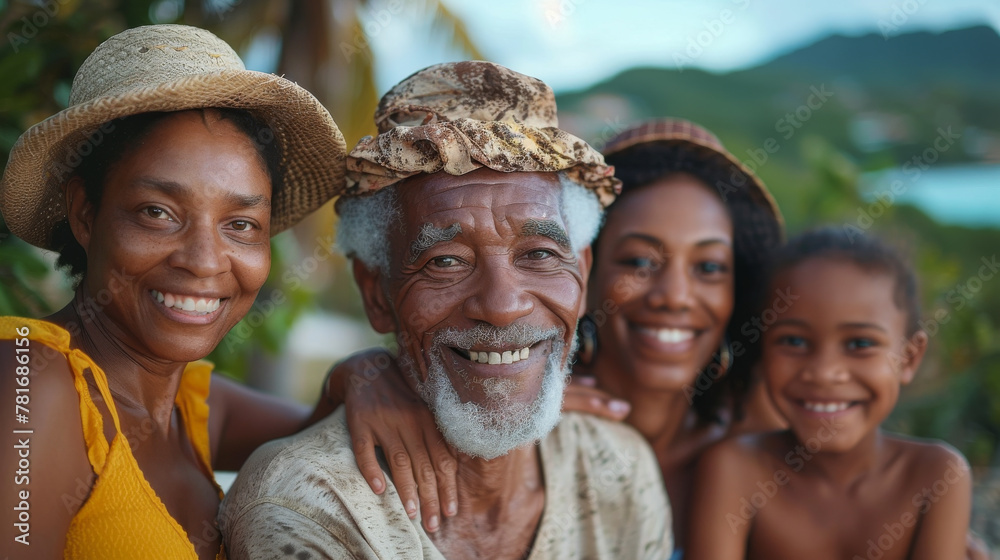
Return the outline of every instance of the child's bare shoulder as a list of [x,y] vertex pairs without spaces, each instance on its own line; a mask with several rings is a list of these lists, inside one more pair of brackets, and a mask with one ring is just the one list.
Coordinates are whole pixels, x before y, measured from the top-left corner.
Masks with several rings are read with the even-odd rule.
[[744,434],[724,439],[710,446],[702,455],[700,465],[728,470],[742,477],[754,478],[756,470],[773,471],[775,467],[780,466],[789,445],[789,434],[785,431]]
[[885,444],[890,452],[887,467],[891,470],[898,470],[911,474],[915,482],[922,484],[930,484],[944,478],[953,479],[966,476],[969,472],[970,466],[963,454],[952,446],[943,441],[917,438],[895,434],[885,434]]

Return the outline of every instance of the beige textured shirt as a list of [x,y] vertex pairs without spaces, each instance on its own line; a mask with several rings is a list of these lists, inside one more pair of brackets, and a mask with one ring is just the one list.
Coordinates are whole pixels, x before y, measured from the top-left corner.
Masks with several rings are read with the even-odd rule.
[[[381,496],[374,494],[356,466],[342,406],[331,416],[299,434],[263,445],[250,457],[221,506],[220,524],[230,558],[289,558],[422,559],[445,560],[416,520],[409,520],[391,480]],[[539,445],[547,499],[529,559],[647,559],[664,560],[670,556],[672,542],[670,510],[656,460],[643,438],[629,426],[569,412]]]

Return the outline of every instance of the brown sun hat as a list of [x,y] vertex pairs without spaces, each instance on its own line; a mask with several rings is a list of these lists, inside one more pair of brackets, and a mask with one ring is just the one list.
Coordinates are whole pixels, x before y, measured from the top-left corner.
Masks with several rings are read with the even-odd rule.
[[274,138],[258,138],[260,142],[278,141],[284,185],[272,195],[271,233],[281,232],[344,190],[346,144],[338,127],[322,104],[306,90],[276,75],[246,70],[242,61],[229,45],[207,30],[181,25],[155,25],[129,29],[106,40],[86,59],[73,80],[68,108],[29,128],[18,140],[11,151],[0,185],[0,212],[12,233],[38,247],[51,249],[51,231],[66,217],[62,192],[74,169],[113,126],[109,121],[146,112],[168,112],[204,108],[245,109],[269,128]]
[[555,98],[551,88],[541,81],[490,62],[468,61],[434,65],[419,71],[405,79],[383,96],[374,116],[379,135],[363,137],[347,158],[349,188],[345,196],[356,196],[370,193],[419,173],[445,173],[461,176],[483,166],[503,172],[565,172],[570,179],[593,191],[604,206],[610,205],[621,186],[600,152],[581,139],[558,128]]
[[643,122],[624,131],[612,138],[605,146],[604,154],[608,163],[615,166],[627,189],[649,181],[654,177],[633,178],[632,167],[641,167],[650,157],[670,151],[714,169],[724,180],[712,185],[726,204],[740,213],[740,227],[734,234],[743,241],[742,246],[763,256],[784,239],[784,221],[776,202],[762,181],[735,156],[727,151],[719,139],[705,128],[684,119],[662,118]]

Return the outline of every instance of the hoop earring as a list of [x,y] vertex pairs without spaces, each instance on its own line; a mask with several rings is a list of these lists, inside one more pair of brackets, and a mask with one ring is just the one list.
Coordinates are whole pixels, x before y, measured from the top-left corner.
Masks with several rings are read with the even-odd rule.
[[726,333],[721,341],[718,356],[720,366],[723,374],[727,373],[732,367],[734,360],[730,347],[728,336]]
[[579,347],[577,353],[577,361],[583,365],[589,365],[593,360],[596,353],[597,345],[597,324],[588,312],[579,320],[577,332],[578,333]]

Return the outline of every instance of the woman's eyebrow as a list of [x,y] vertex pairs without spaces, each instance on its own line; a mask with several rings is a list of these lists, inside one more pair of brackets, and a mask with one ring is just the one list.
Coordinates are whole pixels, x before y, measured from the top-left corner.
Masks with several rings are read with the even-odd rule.
[[188,194],[192,190],[177,182],[158,179],[154,177],[144,177],[137,178],[134,182],[136,186],[148,188],[170,196],[180,196]]
[[710,238],[698,241],[695,245],[700,247],[701,246],[711,245],[716,244],[722,244],[726,246],[732,246],[732,240],[727,238],[718,237],[716,238]]
[[620,242],[617,244],[620,245],[630,239],[637,239],[644,242],[660,247],[664,246],[660,239],[650,235],[639,233],[628,233],[623,235]]
[[[190,195],[193,189],[177,182],[159,179],[154,177],[141,177],[133,181],[137,187],[143,187],[158,191],[172,197],[181,197]],[[270,202],[269,197],[262,195],[247,195],[234,192],[225,193],[225,197],[229,203],[242,208],[248,208],[260,206],[265,206],[270,207]]]
[[226,193],[227,200],[231,203],[242,208],[248,208],[262,206],[270,207],[270,198],[264,195],[246,195],[233,192]]
[[[654,236],[646,234],[633,232],[623,235],[618,245],[620,245],[628,239],[636,239],[656,246],[661,248],[665,246],[661,240]],[[714,237],[703,239],[696,242],[694,246],[698,247],[719,244],[731,247],[732,243],[731,239],[720,237]]]

